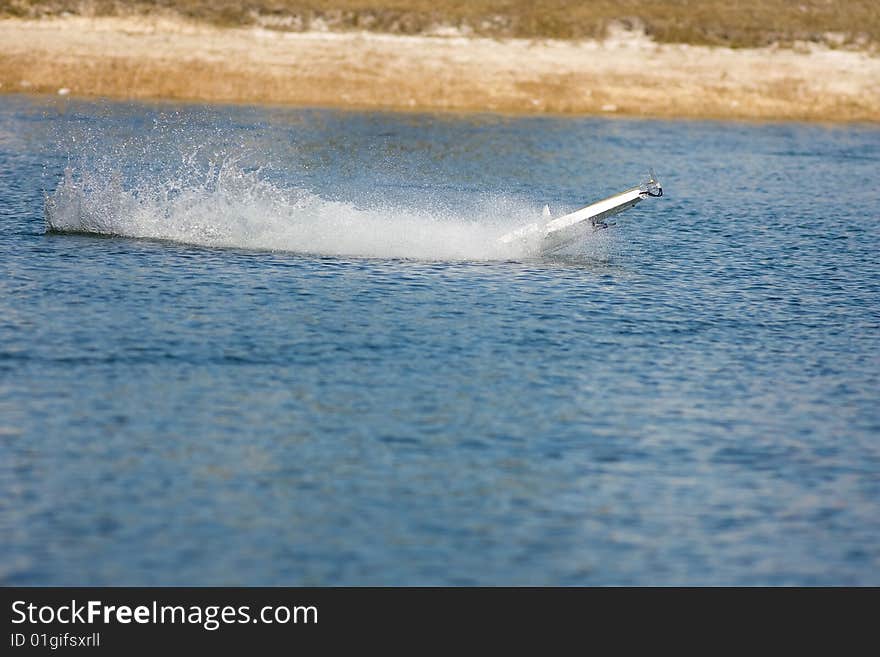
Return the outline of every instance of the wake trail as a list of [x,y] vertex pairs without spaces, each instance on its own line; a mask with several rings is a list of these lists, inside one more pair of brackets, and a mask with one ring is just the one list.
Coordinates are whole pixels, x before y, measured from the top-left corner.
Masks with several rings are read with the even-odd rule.
[[234,157],[224,157],[219,163],[205,162],[191,156],[183,158],[175,172],[142,171],[124,174],[122,164],[106,159],[101,162],[84,162],[79,168],[67,167],[59,184],[45,201],[45,220],[49,231],[167,240],[194,245],[308,253],[321,255],[430,260],[515,260],[536,257],[540,251],[537,240],[503,244],[498,239],[513,228],[535,220],[540,213],[532,204],[500,195],[480,197],[466,209],[452,210],[424,199],[424,208],[388,199],[365,207],[348,201],[327,199],[302,186],[281,184],[264,177],[259,169],[244,169]]

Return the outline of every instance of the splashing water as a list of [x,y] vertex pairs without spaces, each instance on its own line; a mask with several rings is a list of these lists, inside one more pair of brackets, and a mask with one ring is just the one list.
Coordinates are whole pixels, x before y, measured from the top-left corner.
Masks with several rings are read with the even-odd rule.
[[[539,255],[539,238],[507,244],[499,242],[499,237],[519,225],[534,221],[541,215],[532,204],[501,196],[480,199],[472,209],[455,211],[438,205],[429,209],[382,203],[366,207],[339,200],[328,200],[303,187],[279,185],[263,176],[261,169],[248,169],[240,164],[240,157],[224,156],[219,163],[203,161],[197,151],[182,158],[181,165],[171,175],[142,169],[128,183],[120,165],[105,158],[97,165],[68,166],[58,187],[46,198],[45,215],[48,231],[94,234],[175,241],[203,246],[311,253],[323,255],[435,260],[500,260],[529,258]],[[601,258],[610,240],[598,238],[590,247]]]

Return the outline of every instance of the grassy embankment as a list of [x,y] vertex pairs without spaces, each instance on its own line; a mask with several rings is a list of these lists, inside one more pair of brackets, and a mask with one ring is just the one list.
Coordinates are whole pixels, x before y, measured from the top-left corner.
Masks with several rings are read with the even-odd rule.
[[[611,113],[638,116],[880,122],[880,2],[876,0],[654,0],[583,0],[243,0],[0,0],[0,91],[107,97],[399,109],[595,114]],[[434,38],[391,39],[360,35],[365,32],[405,35],[471,35],[482,38],[469,40]],[[614,24],[635,29],[629,34],[608,30]],[[224,28],[258,26],[263,30]]]
[[163,14],[175,15],[223,26],[259,25],[281,30],[306,30],[319,26],[334,30],[362,30],[402,34],[422,34],[443,25],[481,36],[574,39],[600,37],[613,20],[642,29],[657,42],[738,47],[758,47],[776,43],[785,45],[800,41],[841,45],[866,46],[880,43],[880,3],[876,0],[711,0],[585,0],[373,0],[0,0],[0,16],[31,17],[56,16],[66,14],[104,16]]

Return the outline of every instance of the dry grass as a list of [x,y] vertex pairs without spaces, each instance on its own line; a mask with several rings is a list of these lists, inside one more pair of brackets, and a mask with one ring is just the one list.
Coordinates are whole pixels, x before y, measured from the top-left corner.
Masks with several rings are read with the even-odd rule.
[[442,27],[452,27],[480,36],[573,39],[601,36],[612,21],[643,28],[655,41],[745,47],[802,41],[861,46],[880,43],[880,2],[876,0],[709,0],[543,0],[539,2],[525,0],[244,0],[0,0],[0,16],[35,17],[69,14],[104,16],[159,13],[170,13],[223,26],[256,24],[275,29],[298,31],[323,27],[335,30],[364,30],[404,34],[420,34]]
[[122,18],[85,19],[73,17],[49,21],[0,20],[0,92],[62,93],[72,95],[399,109],[593,114],[643,116],[850,121],[880,121],[880,58],[866,53],[818,48],[808,54],[789,49],[727,49],[657,44],[642,38],[597,42],[472,39],[466,44],[457,39],[418,37],[393,39],[357,34],[331,36],[312,33],[285,35],[265,31],[224,29],[182,21]]

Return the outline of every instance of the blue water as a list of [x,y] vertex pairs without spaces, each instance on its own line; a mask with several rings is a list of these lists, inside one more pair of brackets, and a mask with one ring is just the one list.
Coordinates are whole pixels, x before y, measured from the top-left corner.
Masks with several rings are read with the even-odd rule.
[[[0,106],[0,583],[25,585],[880,584],[880,131],[876,127],[373,113],[267,108],[116,104],[6,96]],[[498,248],[496,235],[538,218],[546,201],[556,214],[637,183],[653,165],[667,193],[620,216],[617,225],[556,258]],[[46,214],[66,233],[47,233]]]

